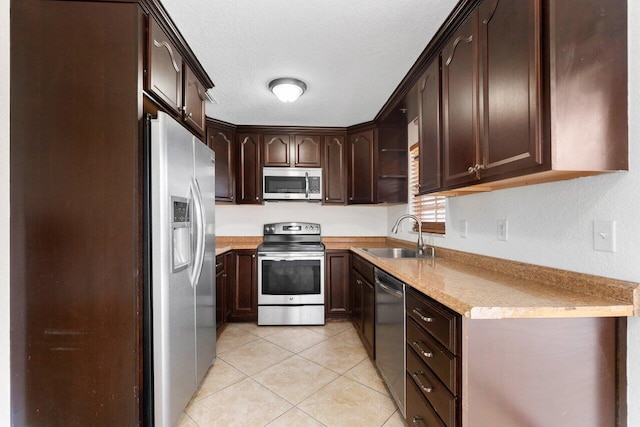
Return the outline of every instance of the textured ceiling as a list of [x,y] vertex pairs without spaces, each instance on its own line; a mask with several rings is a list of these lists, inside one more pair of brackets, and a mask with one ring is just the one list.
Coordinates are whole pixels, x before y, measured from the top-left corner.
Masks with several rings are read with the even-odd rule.
[[[225,0],[160,0],[216,85],[211,92],[218,104],[207,104],[207,116],[240,125],[349,126],[373,119],[454,7],[457,0]],[[268,89],[268,82],[277,77],[294,77],[307,82],[308,90],[298,101],[290,104],[281,103]]]

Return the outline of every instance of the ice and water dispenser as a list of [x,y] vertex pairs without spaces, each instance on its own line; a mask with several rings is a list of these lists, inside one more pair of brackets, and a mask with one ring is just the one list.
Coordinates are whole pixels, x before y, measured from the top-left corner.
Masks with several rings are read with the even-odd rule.
[[173,248],[172,253],[172,272],[176,272],[188,267],[191,260],[191,234],[189,204],[188,199],[176,197],[171,197],[172,217],[171,226],[172,244]]

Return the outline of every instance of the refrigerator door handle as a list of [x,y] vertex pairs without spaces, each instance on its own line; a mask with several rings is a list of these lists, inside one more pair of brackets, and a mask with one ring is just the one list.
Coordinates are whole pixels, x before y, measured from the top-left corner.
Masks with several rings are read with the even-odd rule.
[[196,179],[192,179],[191,186],[191,191],[193,195],[193,203],[195,218],[195,220],[197,227],[194,233],[196,240],[196,250],[194,256],[194,261],[191,276],[191,281],[192,287],[196,287],[201,274],[204,258],[204,251],[205,241],[204,240],[205,226],[204,216],[201,193]]

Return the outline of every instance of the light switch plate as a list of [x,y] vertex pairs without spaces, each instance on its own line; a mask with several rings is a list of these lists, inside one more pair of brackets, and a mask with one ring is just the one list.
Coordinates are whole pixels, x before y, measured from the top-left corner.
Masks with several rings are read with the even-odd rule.
[[598,251],[615,252],[616,250],[616,222],[613,220],[594,220],[593,227],[593,238],[594,250]]
[[459,230],[461,239],[462,238],[467,238],[468,228],[468,224],[466,220],[460,220],[459,225]]
[[497,223],[497,239],[503,241],[507,241],[508,239],[508,221],[506,220],[498,220]]

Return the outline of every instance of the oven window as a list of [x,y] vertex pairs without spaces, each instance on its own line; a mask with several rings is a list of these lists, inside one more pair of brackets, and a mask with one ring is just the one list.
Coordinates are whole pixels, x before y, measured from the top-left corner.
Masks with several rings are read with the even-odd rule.
[[265,186],[264,193],[285,193],[304,194],[306,189],[306,181],[305,177],[283,177],[265,176]]
[[269,295],[297,295],[320,294],[321,290],[320,275],[320,260],[304,260],[286,261],[262,260],[262,294]]

